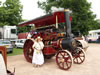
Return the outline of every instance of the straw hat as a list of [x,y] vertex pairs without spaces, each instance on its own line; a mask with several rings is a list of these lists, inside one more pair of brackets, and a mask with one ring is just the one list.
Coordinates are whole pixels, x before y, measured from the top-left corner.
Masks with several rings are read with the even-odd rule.
[[39,36],[36,38],[36,40],[41,39],[39,40],[44,40]]

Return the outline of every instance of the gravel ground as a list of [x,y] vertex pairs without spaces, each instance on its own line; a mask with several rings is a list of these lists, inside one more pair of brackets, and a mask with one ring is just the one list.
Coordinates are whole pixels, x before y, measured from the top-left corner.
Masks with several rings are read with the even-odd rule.
[[8,68],[9,70],[13,71],[13,70],[15,66],[16,72],[15,70],[15,75],[100,75],[100,44],[89,44],[89,47],[87,51],[86,52],[86,58],[84,62],[85,63],[79,64],[81,65],[73,64],[72,67],[68,70],[67,71],[59,69],[57,65],[56,66],[56,62],[55,57],[51,58],[53,59],[45,60],[45,64],[41,67],[37,68],[34,68],[32,64],[27,62],[24,57],[23,55],[12,56],[8,56],[7,58]]

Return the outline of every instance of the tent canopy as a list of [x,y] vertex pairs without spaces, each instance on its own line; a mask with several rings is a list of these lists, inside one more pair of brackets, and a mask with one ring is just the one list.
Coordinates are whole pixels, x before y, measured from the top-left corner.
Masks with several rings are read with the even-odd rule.
[[47,26],[54,24],[56,24],[56,22],[59,23],[63,23],[65,21],[64,18],[64,11],[57,11],[59,12],[55,12],[51,14],[42,16],[38,18],[27,21],[19,24],[18,26],[20,27],[24,26],[28,26],[30,24],[34,24],[36,28],[40,27]]

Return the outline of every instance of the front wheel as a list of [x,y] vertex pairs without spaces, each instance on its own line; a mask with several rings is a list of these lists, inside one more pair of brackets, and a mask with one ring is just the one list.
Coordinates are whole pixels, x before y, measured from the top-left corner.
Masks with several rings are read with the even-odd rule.
[[70,69],[73,63],[73,59],[71,53],[70,52],[66,50],[66,52],[64,49],[63,51],[59,51],[56,56],[56,62],[60,69],[66,70]]

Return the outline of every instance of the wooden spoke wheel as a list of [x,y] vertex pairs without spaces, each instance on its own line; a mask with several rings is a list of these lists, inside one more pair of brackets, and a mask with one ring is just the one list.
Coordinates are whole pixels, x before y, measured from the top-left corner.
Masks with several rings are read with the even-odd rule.
[[85,59],[85,53],[83,49],[79,47],[77,48],[76,49],[76,50],[74,54],[73,53],[73,57],[74,59],[73,58],[74,63],[79,64],[83,63]]
[[35,43],[31,40],[30,39],[26,40],[24,44],[24,49],[23,47],[24,51],[24,55],[27,61],[31,63],[32,62],[33,50],[32,45]]
[[71,53],[70,52],[66,50],[66,52],[64,49],[63,51],[59,51],[56,56],[56,62],[60,69],[66,70],[70,69],[73,63],[73,59]]

